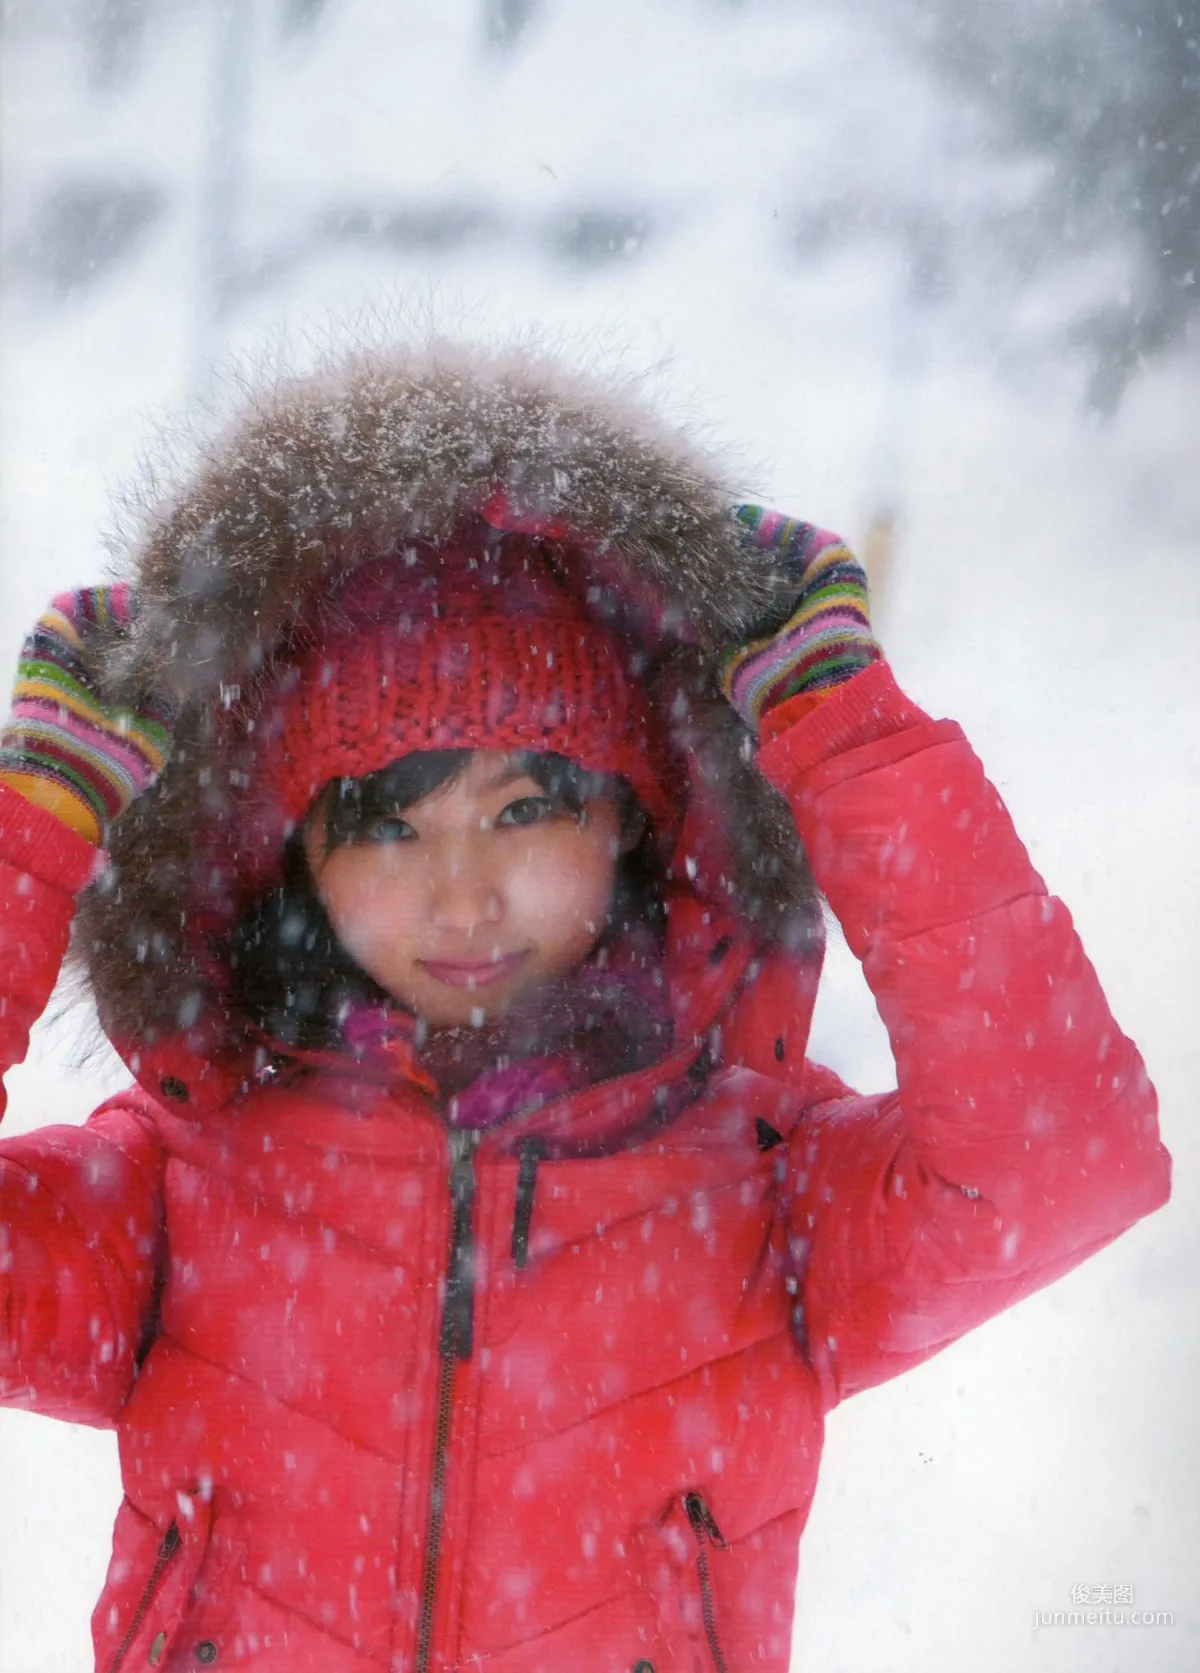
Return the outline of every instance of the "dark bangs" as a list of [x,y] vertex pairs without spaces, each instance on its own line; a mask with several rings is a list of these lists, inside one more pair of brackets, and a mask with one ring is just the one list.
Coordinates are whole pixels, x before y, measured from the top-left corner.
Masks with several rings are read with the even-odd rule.
[[[475,752],[468,749],[415,752],[366,777],[334,780],[323,794],[327,852],[356,840],[361,831],[376,821],[403,812],[438,789],[453,785],[465,770]],[[515,752],[510,758],[514,766],[533,780],[547,797],[576,815],[582,813],[588,801],[611,797],[621,810],[623,829],[638,816],[638,806],[628,783],[622,778],[588,771],[561,754],[529,752]]]

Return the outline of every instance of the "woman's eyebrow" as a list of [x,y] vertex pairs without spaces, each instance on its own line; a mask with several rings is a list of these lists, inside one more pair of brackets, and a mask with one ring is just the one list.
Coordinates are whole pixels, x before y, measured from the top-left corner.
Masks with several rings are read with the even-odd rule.
[[480,789],[485,792],[498,790],[516,781],[527,778],[534,782],[527,763],[512,763],[499,770],[495,776],[481,783]]

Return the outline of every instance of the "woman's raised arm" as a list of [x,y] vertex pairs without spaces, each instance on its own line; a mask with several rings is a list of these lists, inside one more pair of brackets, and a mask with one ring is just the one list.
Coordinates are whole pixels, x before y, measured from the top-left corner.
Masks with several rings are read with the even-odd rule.
[[[163,1159],[149,1105],[133,1091],[108,1101],[83,1128],[62,1125],[0,1143],[0,1401],[95,1425],[112,1421],[128,1393],[153,1311],[161,1249]],[[32,1026],[46,1007],[66,952],[77,892],[103,869],[100,848],[108,826],[153,779],[169,752],[174,701],[151,699],[129,711],[102,702],[91,679],[91,634],[127,631],[135,610],[128,588],[89,588],[56,597],[23,645],[10,718],[0,732],[0,1074],[25,1057]]]
[[[113,1420],[132,1384],[141,1340],[152,1313],[161,1238],[163,1161],[151,1121],[132,1092],[107,1103],[82,1127],[50,1127],[0,1143],[0,1402],[100,1426]],[[44,1008],[58,974],[74,909],[75,892],[94,871],[97,850],[51,815],[0,784],[0,1067],[7,1068],[24,1058],[30,1029]]]
[[809,1110],[790,1140],[792,1256],[800,1282],[804,1342],[829,1404],[902,1371],[1068,1270],[1168,1199],[1171,1163],[1158,1138],[1155,1097],[1138,1052],[1116,1024],[1064,905],[1046,893],[999,797],[956,723],[930,720],[900,693],[885,662],[876,662],[812,707],[801,696],[772,713],[764,729],[759,767],[788,798],[819,884],[863,969],[887,1029],[897,1067],[898,1091],[885,1097],[832,1096]]
[[725,695],[759,737],[758,767],[789,801],[818,884],[862,965],[889,1037],[897,1068],[898,1092],[868,1099],[833,1087],[818,1090],[790,1139],[790,1253],[799,1300],[797,1329],[829,1404],[900,1372],[1066,1271],[1168,1199],[1171,1163],[1158,1138],[1155,1097],[1138,1052],[1117,1027],[1064,904],[1050,897],[958,725],[926,716],[897,687],[870,625],[864,573],[838,537],[758,506],[736,511],[752,559],[772,566],[782,605],[758,637],[726,654],[722,670]]

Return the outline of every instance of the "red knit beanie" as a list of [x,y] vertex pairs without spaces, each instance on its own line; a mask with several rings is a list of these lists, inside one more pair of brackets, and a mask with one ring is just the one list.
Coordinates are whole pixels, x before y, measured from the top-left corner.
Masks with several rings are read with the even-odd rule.
[[367,776],[411,752],[453,749],[524,750],[562,754],[592,772],[623,775],[659,830],[668,830],[678,816],[666,729],[629,665],[629,650],[565,587],[536,541],[488,530],[441,548],[412,543],[355,569],[324,613],[316,642],[290,672],[269,754],[276,807],[292,825],[304,818],[318,793],[331,779]]

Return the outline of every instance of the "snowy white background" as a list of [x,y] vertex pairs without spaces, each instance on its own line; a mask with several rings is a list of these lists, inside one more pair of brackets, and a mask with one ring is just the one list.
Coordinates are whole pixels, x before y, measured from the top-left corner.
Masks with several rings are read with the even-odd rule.
[[[934,314],[912,302],[904,260],[892,245],[863,238],[801,265],[785,237],[798,196],[933,191],[951,217],[976,186],[965,119],[864,29],[825,7],[766,0],[736,8],[688,0],[545,3],[518,54],[487,53],[470,0],[338,0],[309,36],[281,45],[275,4],[243,0],[251,94],[235,240],[275,262],[276,279],[243,296],[219,331],[204,319],[200,192],[214,44],[226,5],[178,3],[147,36],[142,72],[118,98],[88,90],[79,45],[11,6],[3,69],[4,240],[10,278],[0,330],[0,667],[11,669],[22,632],[51,591],[100,576],[111,501],[161,422],[205,385],[197,357],[216,350],[268,359],[430,318],[462,336],[535,328],[574,356],[645,369],[649,391],[680,418],[736,448],[749,492],[859,540],[881,494],[898,498],[902,514],[895,570],[875,612],[898,676],[927,709],[962,720],[1052,887],[1069,901],[1122,1024],[1146,1053],[1177,1168],[1174,1202],[1083,1269],[897,1383],[854,1400],[832,1418],[822,1483],[802,1552],[795,1667],[831,1673],[1183,1673],[1200,1665],[1200,1446],[1197,1326],[1200,1274],[1196,1123],[1200,787],[1200,495],[1195,472],[1197,364],[1180,353],[1145,373],[1106,424],[1086,418],[1078,366],[1017,348],[1063,300],[1050,293],[997,327],[986,283]],[[8,1673],[74,1673],[91,1665],[86,1621],[102,1577],[119,1489],[113,1438],[16,1413],[0,1415],[0,1666]],[[168,207],[127,261],[60,304],[28,280],[28,230],[48,184],[99,168],[161,185]],[[83,1116],[113,1080],[112,1064],[72,1067],[72,1028],[57,1028],[9,1076],[8,1132]],[[890,1083],[888,1048],[855,965],[833,949],[813,1052],[868,1089]],[[455,204],[492,217],[439,249],[307,239],[332,203],[369,217]],[[1174,1611],[1170,1627],[1031,1629],[1034,1609],[1064,1609],[1076,1581],[1133,1584],[1139,1607]],[[589,266],[569,254],[580,214],[630,215],[613,260]]]

